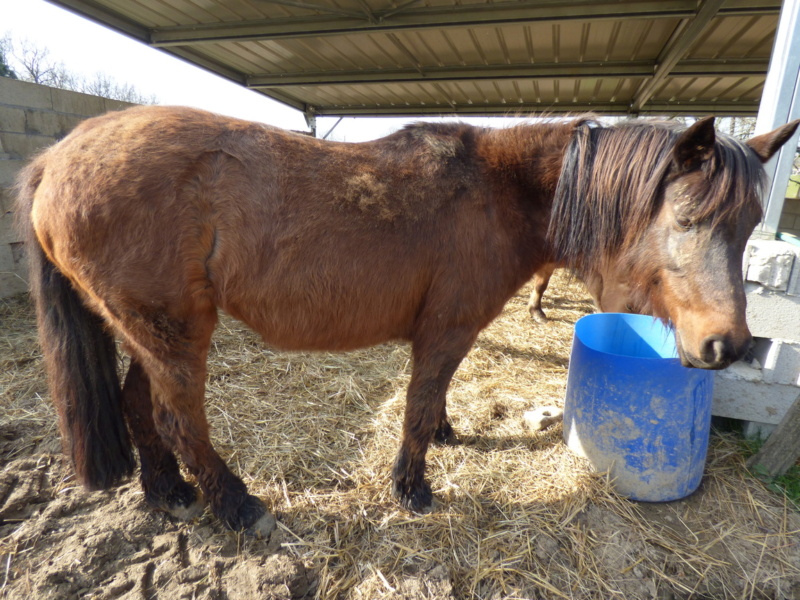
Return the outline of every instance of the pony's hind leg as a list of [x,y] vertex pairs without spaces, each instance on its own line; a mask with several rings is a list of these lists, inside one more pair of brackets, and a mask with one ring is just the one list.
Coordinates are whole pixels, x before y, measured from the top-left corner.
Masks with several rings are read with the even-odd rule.
[[213,448],[209,440],[208,427],[204,414],[195,413],[193,418],[185,413],[176,414],[173,409],[158,402],[155,412],[155,422],[163,437],[168,437],[175,440],[180,456],[192,474],[196,477],[213,513],[231,530],[244,531],[262,537],[268,537],[276,525],[275,520],[261,500],[247,493],[247,488],[240,478],[233,474],[222,459]]
[[133,441],[139,452],[141,469],[140,479],[145,495],[146,502],[154,508],[166,511],[173,516],[185,520],[193,518],[201,512],[203,503],[197,492],[196,488],[185,481],[180,474],[178,463],[174,455],[161,438],[154,423],[150,381],[141,364],[133,357],[127,373],[122,392],[122,406]]
[[128,330],[130,345],[145,371],[150,383],[153,408],[153,421],[161,439],[172,446],[191,473],[195,476],[212,511],[229,529],[244,530],[259,536],[268,536],[275,527],[275,520],[260,500],[248,493],[245,485],[240,478],[233,474],[211,444],[204,406],[206,359],[213,330],[216,323],[216,311],[210,307],[207,311],[197,311],[184,318],[171,317],[162,312],[149,318],[139,315],[138,322]]
[[549,263],[543,266],[534,273],[533,280],[533,289],[528,302],[528,309],[532,318],[537,322],[543,324],[548,322],[548,318],[542,308],[542,298],[548,286],[552,275],[555,269],[555,264]]

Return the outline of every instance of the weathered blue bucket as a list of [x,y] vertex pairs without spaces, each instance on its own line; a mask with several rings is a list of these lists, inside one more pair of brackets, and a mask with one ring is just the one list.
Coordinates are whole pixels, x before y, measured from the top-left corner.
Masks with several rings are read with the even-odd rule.
[[709,437],[714,373],[710,371],[683,367],[678,359],[673,333],[658,320],[646,315],[599,313],[583,317],[576,323],[569,369],[564,415],[564,439],[573,451],[588,458],[595,469],[601,472],[609,471],[615,489],[621,494],[636,500],[658,502],[674,500],[687,496],[697,489],[702,479]]

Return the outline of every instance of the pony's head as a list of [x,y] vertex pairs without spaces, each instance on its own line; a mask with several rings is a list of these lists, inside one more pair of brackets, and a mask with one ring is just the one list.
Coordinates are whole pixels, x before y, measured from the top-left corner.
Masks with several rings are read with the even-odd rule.
[[549,234],[558,257],[588,278],[609,269],[623,274],[630,291],[629,301],[639,312],[650,313],[673,324],[680,360],[686,366],[720,370],[744,355],[752,343],[745,316],[746,301],[742,277],[742,258],[746,242],[760,218],[764,174],[762,165],[791,137],[798,125],[797,121],[743,143],[715,132],[713,117],[708,117],[683,130],[670,123],[633,120],[613,127],[601,127],[591,122],[579,122],[564,160],[553,209]]

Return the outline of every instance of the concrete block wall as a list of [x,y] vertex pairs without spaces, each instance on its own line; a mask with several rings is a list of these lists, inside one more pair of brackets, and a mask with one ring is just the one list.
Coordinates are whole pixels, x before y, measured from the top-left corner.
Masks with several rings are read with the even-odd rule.
[[748,360],[739,362],[718,373],[715,380],[713,414],[742,420],[750,423],[745,429],[761,435],[768,434],[771,427],[777,425],[800,393],[800,246],[777,240],[750,240],[744,255],[744,269],[748,324],[755,339],[755,345]]
[[11,188],[18,172],[29,158],[37,152],[62,138],[83,119],[113,110],[120,110],[132,104],[6,78],[0,76],[0,298],[25,292],[27,288],[23,246],[13,227],[13,214],[14,202]]

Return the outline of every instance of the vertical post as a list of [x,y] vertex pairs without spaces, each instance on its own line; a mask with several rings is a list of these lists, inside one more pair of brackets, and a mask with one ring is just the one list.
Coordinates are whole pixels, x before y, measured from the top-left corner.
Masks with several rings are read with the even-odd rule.
[[310,130],[313,137],[317,137],[317,126],[316,115],[315,110],[313,106],[308,106],[304,112],[305,121]]
[[[800,0],[783,0],[780,17],[755,129],[756,134],[766,133],[794,119],[800,118]],[[777,231],[789,178],[798,143],[799,130],[765,166],[768,179],[767,195],[763,220],[752,237],[773,239]]]

